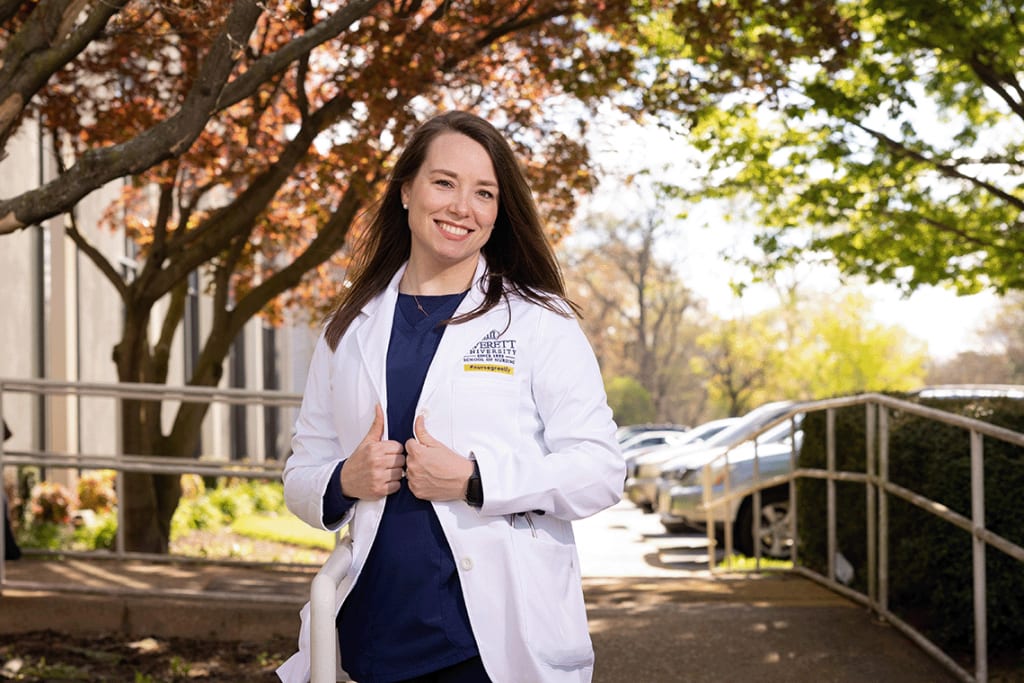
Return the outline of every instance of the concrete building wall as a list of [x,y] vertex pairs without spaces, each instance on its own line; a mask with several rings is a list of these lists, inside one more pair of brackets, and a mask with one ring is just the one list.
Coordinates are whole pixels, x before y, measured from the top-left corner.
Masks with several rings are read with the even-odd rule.
[[[43,272],[50,267],[43,261],[50,237],[50,227],[54,220],[42,226],[34,226],[0,237],[0,313],[3,323],[0,328],[0,377],[35,378],[44,376],[49,358],[48,350],[44,345],[43,329],[47,312],[43,300]],[[0,161],[0,192],[4,196],[12,196],[36,187],[47,172],[41,148],[44,144],[37,126],[29,122],[7,143],[7,157]],[[5,446],[12,449],[40,448],[45,439],[42,420],[44,402],[22,394],[5,394],[0,409],[14,436]]]

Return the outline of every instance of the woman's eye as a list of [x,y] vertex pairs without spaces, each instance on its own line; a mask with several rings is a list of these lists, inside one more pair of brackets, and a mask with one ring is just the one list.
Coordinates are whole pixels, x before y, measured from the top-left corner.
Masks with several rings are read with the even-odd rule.
[[490,200],[494,198],[494,194],[491,192],[487,190],[480,190],[479,195],[483,198]]
[[444,179],[440,179],[434,182],[439,186],[448,188],[454,186],[452,182],[448,180]]

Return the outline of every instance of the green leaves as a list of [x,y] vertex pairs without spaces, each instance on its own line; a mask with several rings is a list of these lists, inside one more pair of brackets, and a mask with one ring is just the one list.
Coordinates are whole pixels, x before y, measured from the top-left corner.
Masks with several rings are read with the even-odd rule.
[[[908,290],[927,284],[947,285],[967,294],[988,286],[1002,292],[1023,287],[1024,226],[1019,153],[1024,143],[1024,100],[1018,76],[1023,70],[1017,21],[1024,3],[965,2],[918,0],[898,3],[864,0],[840,3],[745,2],[735,0],[712,3],[676,2],[672,32],[644,32],[666,59],[660,73],[685,73],[702,86],[688,98],[658,100],[691,124],[691,143],[707,155],[709,171],[699,197],[740,197],[753,202],[768,267],[827,255],[845,274],[892,282]],[[671,48],[686,45],[677,51],[675,70],[669,69]]]

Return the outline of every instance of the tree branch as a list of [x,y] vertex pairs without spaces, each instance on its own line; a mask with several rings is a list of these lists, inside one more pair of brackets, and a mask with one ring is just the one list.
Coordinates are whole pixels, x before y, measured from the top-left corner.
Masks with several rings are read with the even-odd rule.
[[159,383],[165,383],[167,379],[170,355],[174,336],[184,316],[188,290],[188,280],[183,280],[172,292],[168,307],[165,313],[159,337],[153,350],[152,361],[154,375],[151,381]]
[[928,165],[947,178],[962,180],[976,187],[987,191],[1020,210],[1024,210],[1024,200],[1020,199],[1000,188],[988,182],[964,173],[955,165],[927,157],[922,153],[912,149],[881,132],[855,121],[850,121],[852,125],[878,140],[898,156],[915,160]]
[[237,231],[249,226],[272,199],[276,191],[289,177],[294,167],[307,153],[310,145],[317,134],[340,114],[351,106],[351,99],[339,96],[324,106],[305,121],[299,131],[283,150],[276,162],[260,177],[254,180],[238,198],[209,218],[198,228],[186,231],[179,230],[181,236],[174,239],[174,253],[168,255],[174,263],[158,271],[152,271],[153,278],[148,287],[151,295],[157,299],[165,294],[184,275],[196,269],[214,255],[227,249]]
[[73,212],[69,214],[70,218],[69,224],[64,231],[71,238],[81,252],[85,254],[105,277],[114,287],[124,302],[127,298],[128,292],[125,282],[121,275],[100,251],[85,238],[78,229],[76,220]]
[[[94,3],[84,21],[76,23],[88,4],[87,0],[43,0],[32,12],[26,22],[10,40],[0,56],[0,158],[28,103],[53,75],[76,57],[101,33],[112,16],[119,12],[129,0],[110,0]],[[9,6],[0,6],[0,16],[16,11],[17,2]]]
[[[1004,77],[989,65],[982,61],[980,57],[976,55],[967,60],[967,64],[984,84],[1003,100],[1007,105],[1019,118],[1024,119],[1024,94],[1019,83],[1009,77]],[[1014,99],[1003,85],[1009,85],[1018,98]]]
[[264,56],[248,67],[245,72],[231,81],[225,89],[219,105],[222,110],[251,96],[260,86],[274,75],[285,70],[291,63],[309,53],[312,49],[338,35],[361,18],[367,15],[381,0],[352,0],[343,8],[273,53]]
[[251,290],[237,302],[233,312],[240,320],[239,326],[255,315],[280,294],[298,285],[304,274],[326,261],[345,244],[350,227],[362,205],[363,201],[358,192],[350,187],[343,196],[338,207],[327,222],[318,230],[317,235],[304,252],[283,269],[279,270]]
[[212,114],[224,106],[221,100],[224,85],[233,70],[237,60],[240,46],[244,45],[262,11],[261,6],[253,0],[238,0],[225,22],[225,28],[208,53],[198,77],[177,113],[136,137],[121,144],[90,150],[64,176],[10,200],[0,201],[0,235],[24,228],[68,209],[93,190],[116,178],[141,172],[166,159],[184,153],[201,132]]

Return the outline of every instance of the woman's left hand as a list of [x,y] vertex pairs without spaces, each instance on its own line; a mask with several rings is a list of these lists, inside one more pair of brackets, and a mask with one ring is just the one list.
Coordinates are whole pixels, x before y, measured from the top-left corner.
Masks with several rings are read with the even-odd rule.
[[425,416],[419,415],[414,422],[414,437],[406,442],[406,476],[410,490],[418,499],[436,501],[462,500],[465,496],[468,481],[474,469],[471,461],[455,452],[429,434],[425,428]]

